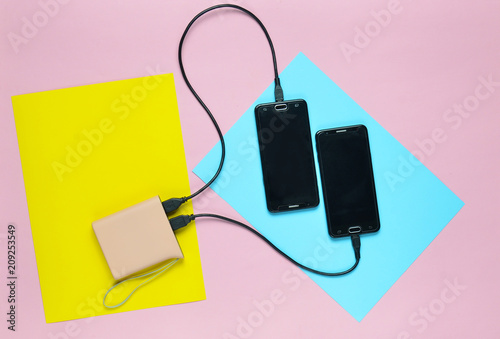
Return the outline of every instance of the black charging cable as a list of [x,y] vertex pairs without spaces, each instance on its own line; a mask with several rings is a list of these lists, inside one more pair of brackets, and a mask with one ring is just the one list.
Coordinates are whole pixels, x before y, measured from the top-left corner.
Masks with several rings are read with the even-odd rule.
[[196,214],[194,215],[180,215],[169,219],[171,226],[174,231],[187,226],[192,221],[198,218],[214,218],[226,221],[237,225],[251,232],[260,238],[285,258],[294,264],[303,269],[316,274],[326,276],[339,276],[344,275],[354,270],[358,266],[360,259],[360,249],[361,245],[359,235],[355,234],[351,234],[351,240],[355,256],[355,262],[351,267],[346,270],[338,272],[329,272],[321,271],[311,268],[300,263],[286,254],[280,249],[260,233],[253,228],[239,221],[223,216],[215,214]]
[[[163,207],[166,213],[174,212],[180,205],[198,195],[206,189],[214,182],[221,172],[225,158],[225,144],[223,135],[215,118],[190,83],[185,72],[182,59],[182,49],[184,41],[189,30],[196,20],[210,11],[222,8],[231,8],[239,10],[247,14],[255,20],[262,29],[269,43],[273,60],[275,89],[274,91],[276,103],[284,100],[283,91],[280,83],[277,66],[277,62],[274,47],[271,39],[263,23],[252,13],[246,9],[237,5],[231,4],[220,4],[208,8],[197,14],[190,22],[184,31],[179,44],[178,57],[181,73],[189,89],[194,96],[207,113],[216,129],[220,139],[222,151],[219,167],[213,177],[204,186],[194,193],[186,197],[169,199],[162,202]],[[358,234],[352,234],[351,239],[355,257],[355,262],[349,269],[339,272],[326,272],[313,269],[298,262],[286,254],[260,233],[251,227],[239,221],[223,216],[215,214],[196,214],[194,215],[180,215],[169,219],[173,230],[179,229],[188,225],[189,223],[197,218],[214,218],[226,221],[232,223],[248,230],[260,238],[285,258],[299,267],[313,273],[325,276],[338,276],[346,274],[354,270],[360,262],[360,239]]]
[[205,14],[214,10],[222,8],[232,8],[244,12],[256,21],[264,32],[270,46],[273,61],[275,89],[274,93],[276,102],[284,101],[283,91],[280,82],[277,65],[277,61],[273,44],[269,34],[263,23],[252,13],[246,9],[237,5],[231,4],[220,4],[207,8],[199,13],[190,21],[181,37],[178,50],[178,59],[182,76],[188,87],[191,92],[209,116],[219,136],[222,151],[221,158],[218,169],[212,178],[202,187],[194,193],[188,196],[180,198],[172,198],[162,202],[164,208],[167,213],[173,212],[182,204],[198,195],[210,186],[214,182],[221,172],[222,170],[225,158],[225,144],[223,135],[215,118],[209,109],[194,89],[189,81],[184,68],[182,57],[182,50],[184,42],[188,32],[195,21]]

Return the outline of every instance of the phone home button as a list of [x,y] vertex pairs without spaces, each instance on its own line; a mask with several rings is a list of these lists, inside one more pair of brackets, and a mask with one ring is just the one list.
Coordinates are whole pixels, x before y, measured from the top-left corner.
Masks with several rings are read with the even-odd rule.
[[360,233],[361,231],[361,227],[359,226],[351,226],[353,227],[349,227],[348,232],[348,233],[353,234]]

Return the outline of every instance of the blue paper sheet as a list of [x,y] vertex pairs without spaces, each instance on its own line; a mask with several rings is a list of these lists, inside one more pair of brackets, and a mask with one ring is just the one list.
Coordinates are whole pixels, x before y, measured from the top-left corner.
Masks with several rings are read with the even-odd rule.
[[[306,272],[313,280],[358,321],[362,319],[450,221],[463,205],[462,201],[393,137],[305,56],[301,52],[280,75],[286,99],[304,98],[308,104],[312,138],[318,130],[364,123],[368,128],[381,223],[380,232],[361,236],[361,262],[355,271],[343,277],[325,277]],[[258,150],[254,108],[257,104],[274,101],[272,84],[254,103],[225,135],[227,151],[225,168],[212,188],[250,223],[279,247],[298,261],[322,270],[337,271],[350,267],[354,260],[350,239],[333,239],[328,236],[317,157],[316,164],[321,203],[317,208],[283,213],[269,213],[266,207],[260,159]],[[198,165],[193,171],[206,183],[216,171],[220,158],[220,147],[218,143]]]

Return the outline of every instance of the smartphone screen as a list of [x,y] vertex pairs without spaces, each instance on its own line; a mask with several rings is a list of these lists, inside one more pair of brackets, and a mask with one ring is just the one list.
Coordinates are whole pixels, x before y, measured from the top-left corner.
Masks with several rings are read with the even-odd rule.
[[317,148],[329,234],[333,237],[347,236],[353,233],[377,232],[380,226],[375,187],[367,129],[364,125],[353,126],[319,131],[316,135]]
[[301,99],[258,105],[255,109],[259,145],[267,207],[270,212],[277,212],[317,206],[319,202],[317,183],[307,105],[305,101]]

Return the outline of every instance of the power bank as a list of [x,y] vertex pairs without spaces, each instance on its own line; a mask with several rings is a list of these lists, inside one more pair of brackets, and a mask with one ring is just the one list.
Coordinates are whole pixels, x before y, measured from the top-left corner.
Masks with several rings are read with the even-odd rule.
[[93,228],[114,280],[120,280],[130,275],[172,258],[183,258],[183,254],[171,226],[161,202],[160,197],[156,196],[147,200],[93,222]]

